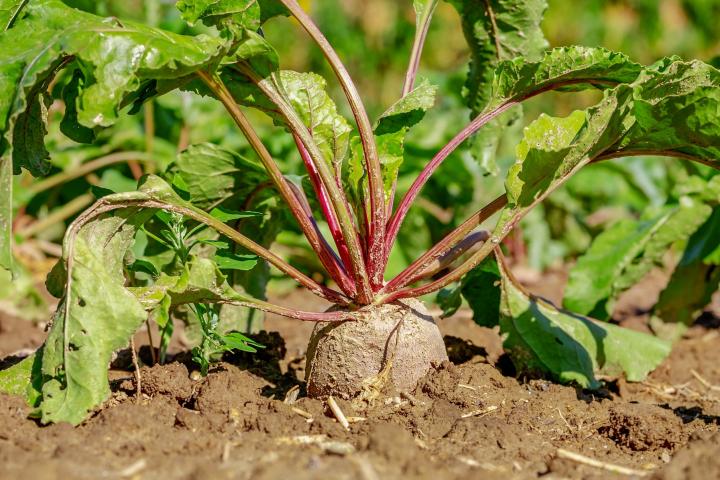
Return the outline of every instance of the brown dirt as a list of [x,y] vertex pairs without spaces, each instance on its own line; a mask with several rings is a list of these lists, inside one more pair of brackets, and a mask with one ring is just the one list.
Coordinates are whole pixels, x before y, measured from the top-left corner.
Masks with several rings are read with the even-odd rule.
[[[523,381],[509,376],[496,331],[476,327],[467,316],[440,321],[451,361],[430,372],[410,395],[383,395],[368,411],[354,411],[350,402],[338,401],[346,416],[364,417],[345,431],[322,401],[301,397],[293,404],[283,403],[284,396],[302,384],[304,347],[313,325],[269,317],[265,326],[280,333],[262,333],[258,339],[269,347],[256,355],[232,355],[201,380],[182,362],[142,369],[142,395],[138,403],[131,371],[113,371],[113,397],[82,426],[56,425],[42,427],[27,418],[28,410],[21,399],[0,395],[0,478],[265,479],[451,479],[482,478],[513,479],[556,478],[587,479],[629,478],[559,457],[558,448],[648,473],[650,478],[666,480],[720,478],[720,370],[717,345],[720,334],[713,328],[695,327],[680,341],[669,359],[643,383],[630,384],[620,381],[599,392],[588,392],[542,380]],[[0,355],[38,344],[44,333],[19,320],[0,316]],[[286,299],[318,311],[325,306],[309,303],[304,295]]]

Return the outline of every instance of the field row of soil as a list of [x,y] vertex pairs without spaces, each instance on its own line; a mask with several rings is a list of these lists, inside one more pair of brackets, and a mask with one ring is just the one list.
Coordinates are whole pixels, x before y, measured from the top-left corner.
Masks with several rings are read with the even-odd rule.
[[[141,395],[138,399],[128,352],[120,352],[111,373],[113,397],[78,429],[63,424],[42,427],[27,418],[29,411],[20,398],[0,396],[0,478],[67,479],[125,478],[214,479],[386,479],[551,478],[592,479],[643,477],[668,480],[720,478],[720,355],[717,348],[720,333],[710,324],[693,327],[677,345],[671,356],[643,383],[610,382],[603,391],[590,392],[540,379],[515,378],[511,363],[503,356],[497,331],[476,327],[464,312],[440,322],[451,360],[430,372],[412,392],[384,391],[368,409],[339,400],[339,407],[351,421],[349,429],[343,428],[325,402],[303,397],[304,349],[312,324],[270,317],[257,339],[269,347],[255,355],[230,355],[204,379],[197,375],[187,353],[179,353],[171,364],[141,368]],[[15,317],[0,316],[0,357],[39,345],[43,330]],[[284,300],[310,310],[323,308],[304,295],[294,294]],[[150,364],[147,347],[140,356]]]

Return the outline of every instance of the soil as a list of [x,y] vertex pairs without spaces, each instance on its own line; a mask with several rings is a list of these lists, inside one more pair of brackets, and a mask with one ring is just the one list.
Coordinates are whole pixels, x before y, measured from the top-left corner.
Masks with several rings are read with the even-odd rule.
[[[412,392],[384,391],[367,409],[339,399],[339,407],[352,422],[346,431],[323,401],[304,397],[304,353],[313,324],[271,317],[256,338],[268,347],[257,354],[229,355],[204,378],[196,374],[187,353],[179,353],[170,364],[141,368],[141,394],[138,398],[126,351],[113,362],[111,399],[80,427],[64,424],[41,426],[27,418],[28,409],[21,398],[0,396],[0,478],[69,479],[300,479],[321,478],[344,479],[526,479],[545,478],[596,479],[641,477],[666,480],[720,478],[720,386],[717,320],[690,329],[667,360],[644,383],[609,382],[604,390],[591,392],[547,381],[515,378],[496,331],[475,326],[465,311],[439,322],[451,360],[430,371]],[[39,344],[45,333],[22,320],[0,314],[0,358]],[[294,292],[284,300],[318,312],[326,305]],[[642,304],[633,309],[627,299],[622,304],[628,324],[641,326]],[[578,462],[576,453],[604,465],[600,467]],[[632,469],[613,474],[608,464]],[[149,364],[147,348],[140,355]]]

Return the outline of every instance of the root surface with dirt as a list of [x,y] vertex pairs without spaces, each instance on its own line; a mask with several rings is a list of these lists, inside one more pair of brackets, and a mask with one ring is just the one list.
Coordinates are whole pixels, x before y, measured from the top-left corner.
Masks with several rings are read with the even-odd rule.
[[347,400],[358,395],[375,396],[388,384],[403,392],[412,390],[433,365],[437,366],[448,359],[442,336],[432,316],[419,300],[409,299],[392,304],[375,307],[360,315],[358,320],[340,323],[319,323],[315,326],[308,346],[306,376],[308,394],[313,397],[333,395]]

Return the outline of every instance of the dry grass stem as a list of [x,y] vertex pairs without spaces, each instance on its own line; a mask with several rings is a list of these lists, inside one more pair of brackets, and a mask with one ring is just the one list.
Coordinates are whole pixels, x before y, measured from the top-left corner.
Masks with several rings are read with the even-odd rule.
[[284,399],[284,403],[292,405],[296,402],[300,392],[300,388],[299,385],[296,385],[291,388],[290,388],[286,394]]
[[328,440],[327,436],[323,434],[317,435],[302,435],[290,437],[280,437],[276,439],[276,443],[280,445],[291,445],[296,446],[313,445],[317,446],[327,453],[331,453],[339,455],[349,455],[355,452],[354,446],[346,442],[333,441]]
[[313,417],[314,416],[310,413],[306,411],[296,407],[291,407],[291,410],[301,416],[307,419],[312,419]]
[[132,362],[134,367],[134,371],[136,384],[136,397],[135,399],[136,403],[140,403],[141,399],[141,394],[142,390],[141,383],[141,376],[139,363],[135,344],[133,336],[130,340],[130,345]]
[[425,402],[418,400],[415,396],[408,392],[404,391],[402,391],[401,393],[400,391],[400,396],[408,400],[412,406],[420,405],[424,405]]
[[467,418],[477,416],[484,416],[498,409],[498,406],[493,405],[486,408],[477,410],[471,411],[462,415],[461,414],[461,418]]
[[119,472],[118,471],[118,476],[124,478],[130,477],[134,477],[142,471],[147,465],[147,461],[144,459],[140,459],[138,460]]
[[720,391],[720,386],[717,386],[712,384],[699,374],[696,370],[692,369],[690,371],[691,375],[701,383],[706,389],[716,391]]
[[364,421],[368,420],[367,419],[366,417],[356,416],[349,416],[348,415],[347,420],[350,424],[357,423]]
[[349,423],[346,417],[333,397],[332,395],[327,398],[327,403],[329,407],[333,414],[341,425],[347,430],[349,430]]
[[571,426],[566,419],[559,408],[560,407],[556,408],[556,409],[560,416],[563,421],[567,427],[568,429],[572,431],[572,427]]
[[573,452],[560,448],[556,452],[557,457],[610,472],[622,475],[635,476],[644,477],[650,475],[649,471],[638,470],[598,460]]

